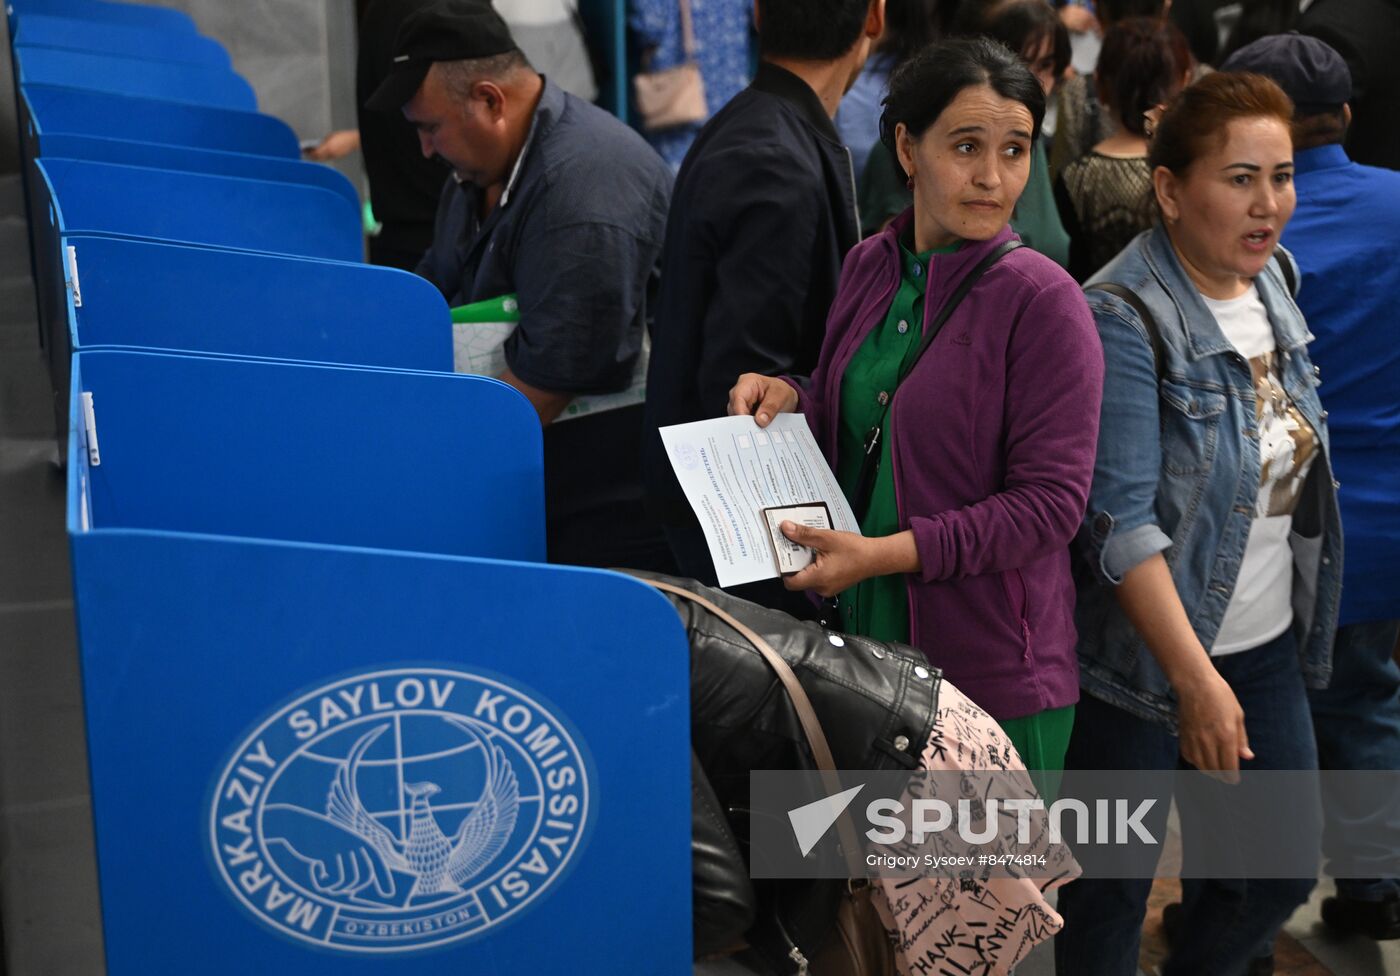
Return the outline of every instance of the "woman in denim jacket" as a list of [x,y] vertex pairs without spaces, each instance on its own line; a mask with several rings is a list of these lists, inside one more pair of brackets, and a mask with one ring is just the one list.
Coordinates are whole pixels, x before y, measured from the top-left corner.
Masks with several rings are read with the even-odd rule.
[[[1290,294],[1291,258],[1275,247],[1294,207],[1289,101],[1273,83],[1255,75],[1213,74],[1185,90],[1164,114],[1148,155],[1162,223],[1140,236],[1089,283],[1090,304],[1104,345],[1107,370],[1096,468],[1084,535],[1093,578],[1081,581],[1077,617],[1083,696],[1066,761],[1069,769],[1172,770],[1180,763],[1234,780],[1239,769],[1315,769],[1317,761],[1305,688],[1326,684],[1340,591],[1341,531],[1324,420],[1305,343],[1312,338]],[[1314,880],[1187,881],[1166,976],[1273,972],[1268,948],[1282,922],[1307,898]],[[1057,969],[1066,976],[1136,974],[1140,932],[1151,880],[1076,881],[1060,897],[1067,925],[1057,942]],[[1258,828],[1231,811],[1200,827],[1216,838],[1243,835]],[[1301,795],[1291,815],[1312,823],[1318,798]],[[1148,818],[1163,837],[1168,803],[1157,803]],[[1182,809],[1188,857],[1195,814]]]

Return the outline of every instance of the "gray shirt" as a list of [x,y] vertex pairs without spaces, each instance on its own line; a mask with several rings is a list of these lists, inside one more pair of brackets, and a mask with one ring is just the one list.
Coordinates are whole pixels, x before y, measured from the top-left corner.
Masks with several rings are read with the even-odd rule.
[[479,188],[447,179],[437,210],[433,245],[417,268],[454,307],[515,292],[519,299],[521,321],[504,346],[510,371],[526,383],[545,390],[579,394],[614,392],[627,387],[637,361],[655,287],[672,182],[670,169],[641,137],[610,114],[566,92],[546,79],[530,132],[498,205],[482,220]]

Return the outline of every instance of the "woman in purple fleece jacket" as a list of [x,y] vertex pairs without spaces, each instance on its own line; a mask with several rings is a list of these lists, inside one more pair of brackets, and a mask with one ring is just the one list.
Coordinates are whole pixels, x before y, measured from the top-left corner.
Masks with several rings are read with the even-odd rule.
[[817,368],[805,384],[754,374],[741,376],[731,393],[730,413],[754,415],[761,427],[784,409],[804,412],[861,520],[862,535],[783,525],[786,536],[817,551],[816,561],[786,585],[838,597],[844,630],[917,645],[947,677],[1004,725],[1030,768],[1060,769],[1078,695],[1069,546],[1083,517],[1092,476],[1103,376],[1102,351],[1092,317],[1076,284],[1059,266],[1027,247],[1010,251],[990,266],[919,357],[919,339],[969,272],[1014,236],[1007,223],[1028,178],[1030,154],[1045,109],[1042,88],[1014,55],[984,38],[936,43],[905,64],[892,78],[881,130],[909,178],[915,206],[848,254]]

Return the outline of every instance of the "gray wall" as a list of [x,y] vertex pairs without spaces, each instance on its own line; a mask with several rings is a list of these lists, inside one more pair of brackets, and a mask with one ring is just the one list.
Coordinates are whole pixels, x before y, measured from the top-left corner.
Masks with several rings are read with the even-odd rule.
[[[334,129],[355,127],[354,84],[355,38],[355,0],[146,0],[187,11],[195,20],[201,33],[220,41],[229,51],[235,68],[255,89],[260,111],[277,116],[290,124],[301,139],[318,139]],[[363,186],[358,156],[351,157],[341,169],[359,186]]]
[[354,3],[346,0],[154,0],[161,5],[183,9],[193,17],[201,32],[219,41],[229,50],[235,69],[249,81],[257,93],[260,110],[284,119],[303,138],[316,138],[336,127],[353,126]]
[[[221,42],[230,52],[235,67],[255,88],[260,110],[286,120],[302,139],[320,138],[333,129],[354,127],[355,0],[145,0],[190,12],[201,32]],[[12,122],[0,130],[0,172],[14,172],[18,164],[16,133]],[[8,36],[4,36],[5,70],[0,73],[0,103],[9,108],[13,105],[12,75],[8,63]],[[338,166],[358,186],[364,187],[361,164],[357,154]]]

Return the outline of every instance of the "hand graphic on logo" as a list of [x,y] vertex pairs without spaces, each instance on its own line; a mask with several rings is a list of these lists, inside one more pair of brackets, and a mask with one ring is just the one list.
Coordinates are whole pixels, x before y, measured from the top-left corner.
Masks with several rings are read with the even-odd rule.
[[314,813],[285,807],[267,809],[264,821],[264,829],[269,847],[281,846],[306,868],[306,877],[313,889],[323,894],[345,898],[358,894],[372,885],[380,898],[391,898],[395,893],[396,887],[392,872],[381,857],[358,836]]

